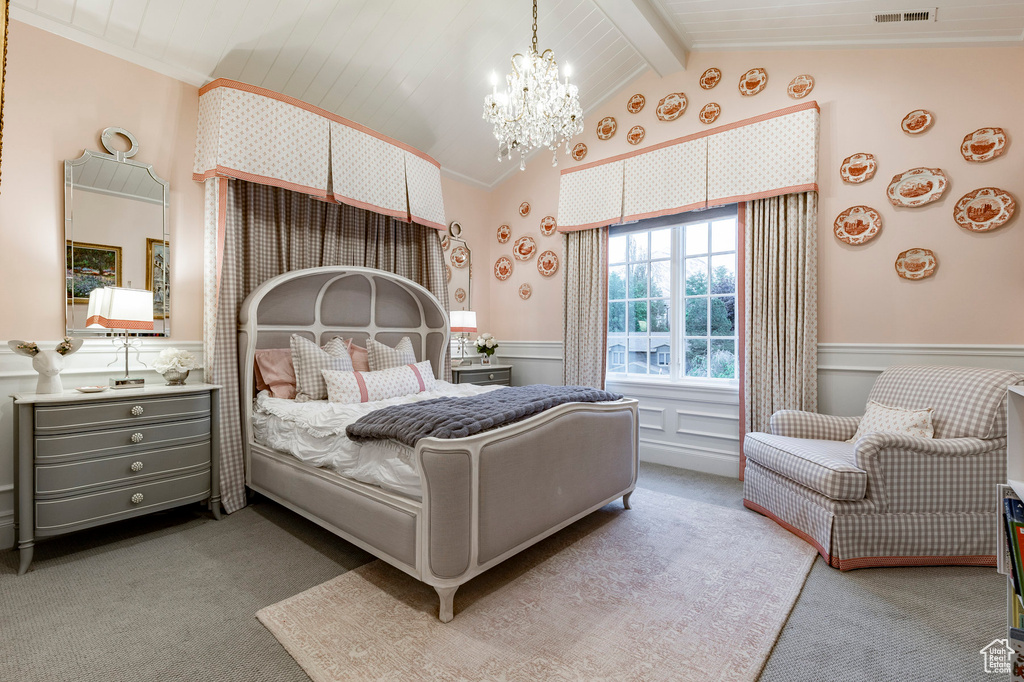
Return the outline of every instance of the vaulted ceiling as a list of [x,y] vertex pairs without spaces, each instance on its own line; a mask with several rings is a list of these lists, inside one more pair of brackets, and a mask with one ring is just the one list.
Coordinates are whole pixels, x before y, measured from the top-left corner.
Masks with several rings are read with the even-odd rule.
[[[361,123],[425,151],[439,161],[447,173],[489,188],[513,169],[495,161],[496,144],[480,113],[491,73],[506,74],[510,55],[528,48],[532,24],[530,0],[11,0],[11,17],[199,86],[219,76],[243,81],[290,95]],[[663,75],[685,68],[688,50],[795,49],[813,47],[853,47],[1024,44],[1024,0],[931,0],[921,5],[908,0],[540,0],[538,37],[540,48],[552,48],[560,63],[571,63],[585,113],[649,68]],[[904,21],[906,11],[934,10],[924,21]],[[877,13],[890,13],[890,21],[876,21]]]

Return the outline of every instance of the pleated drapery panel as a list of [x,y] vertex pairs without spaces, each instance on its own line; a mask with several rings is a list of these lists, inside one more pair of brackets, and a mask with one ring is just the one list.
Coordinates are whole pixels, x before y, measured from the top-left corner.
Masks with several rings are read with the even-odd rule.
[[[237,180],[218,179],[228,186],[219,194],[223,199],[223,256],[219,276],[218,294],[212,359],[207,359],[208,382],[223,385],[221,405],[221,489],[225,509],[230,513],[245,506],[245,488],[241,400],[252,397],[240,396],[237,338],[238,315],[241,303],[251,291],[268,279],[293,270],[332,265],[370,267],[398,274],[424,286],[448,309],[448,297],[443,253],[436,229],[408,223],[352,206],[326,203],[284,189]],[[446,354],[443,378],[450,378],[450,360]],[[218,241],[210,237],[208,245]]]
[[607,346],[608,268],[607,253],[608,227],[563,233],[563,251],[564,255],[563,274],[564,303],[563,310],[563,384],[568,385],[583,385],[603,389],[605,384]]
[[816,235],[817,193],[809,191],[750,201],[746,206],[745,247],[745,327],[746,331],[744,385],[745,432],[768,431],[771,413],[781,409],[817,411],[817,292]]

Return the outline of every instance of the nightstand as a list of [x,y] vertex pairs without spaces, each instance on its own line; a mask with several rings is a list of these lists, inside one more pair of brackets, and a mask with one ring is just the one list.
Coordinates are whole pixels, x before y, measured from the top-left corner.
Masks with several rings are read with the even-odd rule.
[[73,390],[57,394],[14,394],[15,429],[15,521],[20,557],[19,575],[24,574],[31,563],[35,540],[79,530],[186,504],[207,501],[216,518],[220,519],[218,427],[219,415],[219,386],[204,384],[173,386],[150,384],[142,388],[83,393]]
[[496,385],[511,386],[512,366],[495,364],[487,365],[474,364],[463,366],[452,366],[453,383],[460,384],[470,383],[481,385]]

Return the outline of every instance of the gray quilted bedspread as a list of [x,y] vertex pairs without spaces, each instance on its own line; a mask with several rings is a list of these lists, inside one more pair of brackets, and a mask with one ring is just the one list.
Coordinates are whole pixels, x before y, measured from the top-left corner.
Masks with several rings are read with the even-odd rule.
[[475,396],[434,399],[416,403],[390,406],[371,412],[346,427],[346,433],[351,440],[392,439],[414,447],[418,440],[425,437],[460,438],[512,423],[564,403],[573,402],[601,402],[621,399],[622,395],[584,386],[530,385],[504,388]]

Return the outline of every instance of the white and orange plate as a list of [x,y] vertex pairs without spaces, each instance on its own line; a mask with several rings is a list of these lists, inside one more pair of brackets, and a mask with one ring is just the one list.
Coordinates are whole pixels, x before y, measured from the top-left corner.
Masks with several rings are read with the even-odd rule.
[[608,140],[614,135],[617,129],[617,123],[614,117],[609,116],[602,119],[598,122],[596,130],[597,136],[600,140]]
[[680,117],[685,111],[688,105],[688,100],[684,92],[676,92],[667,95],[659,101],[656,111],[657,118],[662,121],[673,121]]
[[757,94],[764,90],[768,81],[768,75],[765,69],[760,67],[750,69],[742,75],[739,81],[738,88],[741,95],[746,96],[752,96]]
[[546,277],[550,277],[557,272],[559,263],[557,255],[554,251],[548,250],[540,254],[537,261],[537,267],[540,274]]
[[869,241],[878,235],[882,226],[882,219],[878,211],[868,206],[858,205],[849,208],[840,213],[834,222],[834,234],[840,241],[852,245],[860,245]]
[[519,286],[518,292],[521,299],[526,300],[530,298],[532,294],[532,288],[530,284],[526,283]]
[[521,217],[526,217],[530,213],[531,207],[528,202],[525,201],[520,204],[518,211]]
[[643,108],[646,101],[644,95],[638,93],[633,95],[627,102],[626,108],[629,113],[635,114],[640,112]]
[[636,125],[631,128],[627,135],[627,142],[632,145],[637,145],[645,138],[645,131],[643,127],[639,125]]
[[894,176],[887,189],[887,195],[891,204],[897,207],[918,207],[938,200],[944,192],[947,186],[947,180],[941,169],[918,167]]
[[1004,151],[1006,143],[1006,135],[1002,128],[981,128],[964,137],[960,150],[962,155],[968,162],[984,162],[1000,156]]
[[904,132],[908,134],[915,135],[923,133],[931,127],[934,121],[934,117],[929,111],[921,109],[912,111],[905,116],[901,123],[901,127]]
[[722,77],[721,71],[717,68],[712,67],[705,70],[699,80],[700,87],[705,90],[709,90],[715,87],[720,81]]
[[452,265],[457,268],[464,268],[467,264],[469,260],[469,250],[464,246],[460,245],[455,247],[451,252],[450,259]]
[[579,161],[583,160],[586,157],[588,149],[585,143],[580,142],[573,147],[571,151],[571,156],[574,160]]
[[494,274],[497,279],[501,281],[505,281],[511,276],[513,269],[513,261],[506,256],[501,256],[496,260],[494,267]]
[[787,94],[793,99],[801,99],[811,92],[814,88],[815,82],[814,78],[809,74],[802,74],[795,77],[789,84],[787,88]]
[[874,176],[877,167],[877,163],[874,155],[867,153],[857,153],[846,158],[842,163],[840,169],[840,176],[844,182],[852,184],[859,184],[865,182]]
[[954,219],[959,226],[965,229],[976,232],[984,232],[992,230],[1006,223],[1015,213],[1016,203],[1013,197],[1007,192],[1001,189],[993,187],[986,187],[974,190],[966,194],[958,200],[953,210]]
[[540,227],[541,234],[545,236],[552,236],[556,231],[557,224],[554,216],[548,215],[541,220]]
[[705,124],[711,124],[718,118],[721,113],[721,107],[718,103],[712,102],[705,105],[699,112],[698,117],[701,122]]
[[527,235],[516,240],[513,247],[513,255],[516,260],[523,261],[528,261],[535,255],[537,248],[536,242],[532,237]]
[[502,224],[497,229],[496,236],[498,243],[507,243],[511,237],[512,231],[510,226],[506,224]]
[[932,276],[937,268],[937,259],[931,250],[923,248],[914,248],[901,252],[898,256],[894,264],[897,274],[902,278],[910,280],[919,280]]
[[456,289],[454,296],[456,302],[461,303],[465,301],[466,297],[466,291],[461,287]]

